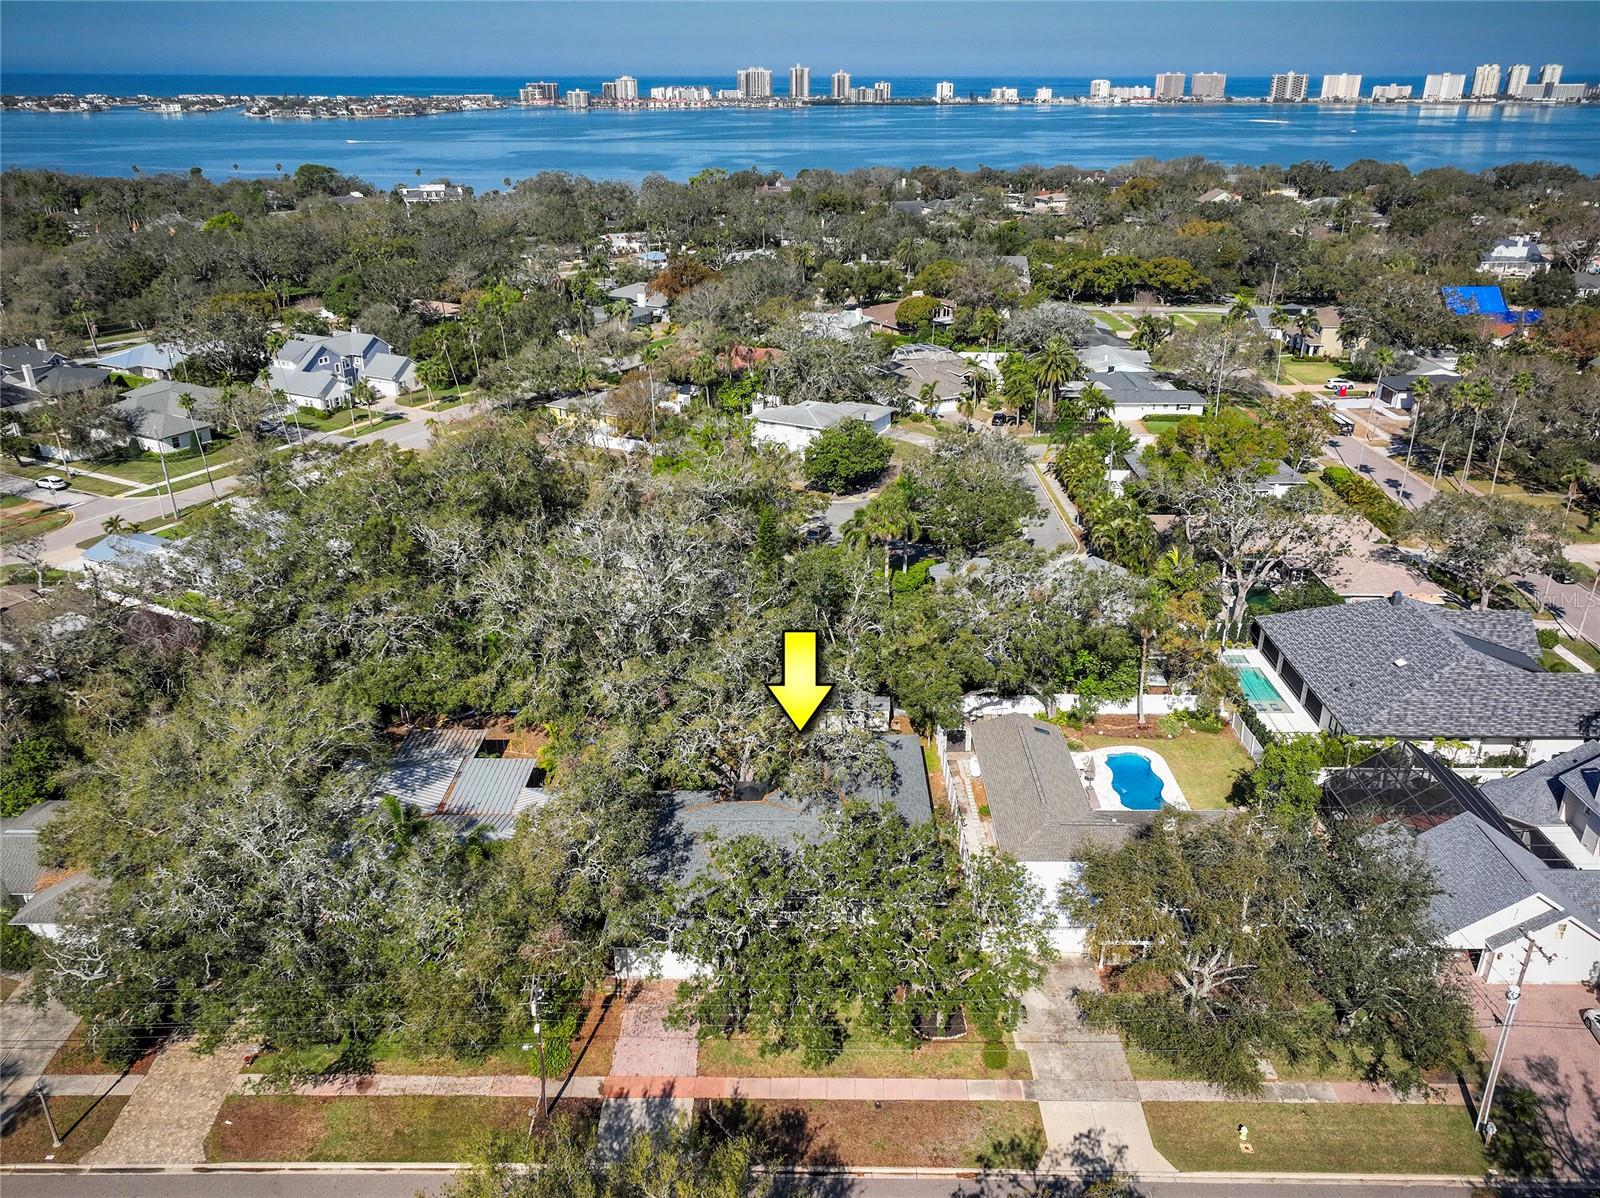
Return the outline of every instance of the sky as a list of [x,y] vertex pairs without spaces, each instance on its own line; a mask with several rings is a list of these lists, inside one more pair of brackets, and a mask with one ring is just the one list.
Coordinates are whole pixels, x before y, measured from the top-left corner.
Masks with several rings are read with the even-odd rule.
[[604,74],[725,77],[742,65],[766,65],[779,74],[795,61],[811,65],[814,79],[841,67],[860,75],[1057,77],[1207,70],[1258,76],[1285,69],[1413,76],[1436,70],[1469,70],[1479,62],[1563,62],[1569,78],[1600,78],[1600,0],[1062,0],[793,0],[546,3],[511,0],[216,0],[200,3],[159,0],[3,0],[0,4],[0,87],[5,72],[299,75],[510,75],[527,77]]

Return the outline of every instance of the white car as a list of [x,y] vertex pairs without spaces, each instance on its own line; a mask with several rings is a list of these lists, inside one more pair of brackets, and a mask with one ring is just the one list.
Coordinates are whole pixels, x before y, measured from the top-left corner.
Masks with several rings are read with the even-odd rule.
[[1338,391],[1344,389],[1353,389],[1358,385],[1352,380],[1341,376],[1337,376],[1325,381],[1324,388],[1331,391]]
[[43,476],[36,480],[36,487],[52,491],[59,491],[67,489],[70,485],[69,480],[52,474]]
[[1581,1012],[1581,1018],[1584,1025],[1599,1043],[1600,1041],[1600,1008],[1588,1008]]

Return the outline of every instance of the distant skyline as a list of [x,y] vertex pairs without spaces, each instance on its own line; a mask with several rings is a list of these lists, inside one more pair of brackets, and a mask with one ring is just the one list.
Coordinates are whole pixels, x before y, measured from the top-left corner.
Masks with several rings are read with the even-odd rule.
[[811,66],[813,83],[839,67],[861,75],[1058,77],[1208,71],[1255,76],[1286,70],[1414,76],[1438,70],[1469,71],[1479,63],[1562,62],[1570,79],[1600,77],[1600,0],[1319,0],[1102,0],[1098,3],[931,0],[892,2],[809,0],[550,3],[476,0],[234,0],[228,3],[5,0],[0,7],[0,89],[8,72],[314,76],[646,75],[727,78],[740,66],[763,65],[783,76],[794,62]]

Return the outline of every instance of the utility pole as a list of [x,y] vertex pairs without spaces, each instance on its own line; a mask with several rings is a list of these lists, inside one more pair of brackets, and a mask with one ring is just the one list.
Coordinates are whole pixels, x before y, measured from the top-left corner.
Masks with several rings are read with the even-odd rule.
[[540,1090],[538,1112],[538,1117],[541,1122],[547,1117],[546,1076],[546,1064],[545,1045],[539,1011],[539,1003],[544,994],[544,988],[538,977],[530,978],[530,998],[529,1003],[539,1060],[539,1078]]
[[1495,1091],[1497,1086],[1509,1035],[1521,992],[1521,986],[1529,967],[1534,949],[1534,944],[1530,935],[1527,939],[1527,947],[1517,982],[1509,985],[1506,992],[1507,1008],[1480,1102],[1475,1128],[1487,1140],[1492,1139],[1496,1129],[1490,1118]]
[[62,1143],[47,1101],[42,1078],[35,1083],[33,1092],[40,1102],[51,1137],[53,1148],[60,1148]]

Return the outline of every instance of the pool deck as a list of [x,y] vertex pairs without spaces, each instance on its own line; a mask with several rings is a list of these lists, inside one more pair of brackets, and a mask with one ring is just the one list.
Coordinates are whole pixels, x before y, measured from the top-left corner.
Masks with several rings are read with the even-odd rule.
[[1269,681],[1279,697],[1279,702],[1268,705],[1251,702],[1251,706],[1264,725],[1273,733],[1288,737],[1319,732],[1319,725],[1292,694],[1291,690],[1260,651],[1252,647],[1235,647],[1222,650],[1221,661],[1236,672],[1245,667],[1255,668]]
[[1121,745],[1072,754],[1084,780],[1085,789],[1100,809],[1119,811],[1133,810],[1125,806],[1113,787],[1112,773],[1106,759],[1112,756],[1129,754],[1145,758],[1162,784],[1163,804],[1179,810],[1190,810],[1189,805],[1170,767],[1159,752],[1139,746]]

